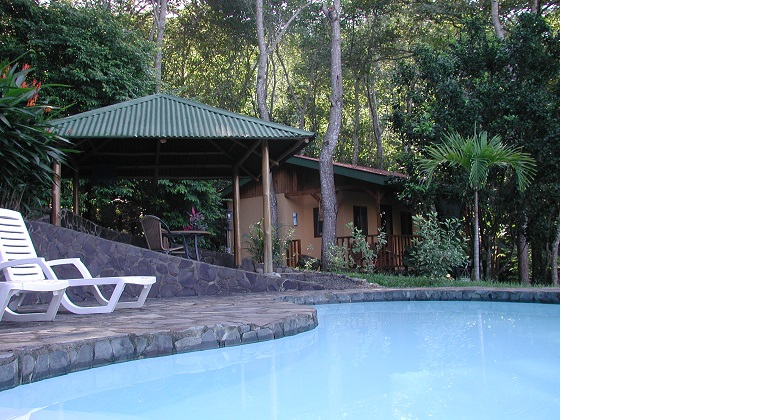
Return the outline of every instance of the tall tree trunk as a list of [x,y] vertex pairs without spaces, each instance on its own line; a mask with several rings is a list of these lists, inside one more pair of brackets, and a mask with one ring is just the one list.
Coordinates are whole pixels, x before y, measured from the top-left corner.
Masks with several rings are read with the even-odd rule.
[[353,147],[352,164],[357,165],[358,163],[360,147],[360,138],[359,134],[360,128],[360,102],[359,98],[360,84],[361,78],[359,76],[355,78],[354,89],[354,109],[353,132],[352,136],[353,140]]
[[324,271],[330,268],[329,250],[331,245],[335,245],[336,237],[336,230],[337,204],[335,192],[335,184],[333,174],[333,156],[339,139],[342,114],[343,98],[341,51],[341,33],[340,24],[341,4],[340,0],[333,0],[333,5],[329,8],[323,4],[323,11],[329,21],[331,32],[331,99],[328,128],[322,146],[320,156],[320,169],[322,204],[324,213],[321,262]]
[[517,242],[516,246],[517,250],[518,268],[519,281],[524,285],[530,285],[531,283],[530,277],[529,252],[529,245],[525,233],[527,221],[527,217],[523,215],[523,222],[518,229]]
[[480,281],[480,247],[479,224],[479,193],[477,189],[474,190],[474,216],[473,239],[473,262],[472,281]]
[[551,250],[552,259],[551,264],[551,281],[554,286],[560,286],[559,275],[559,259],[560,237],[560,230],[558,225],[558,227],[556,238],[552,245]]
[[377,169],[383,169],[383,145],[382,138],[383,130],[381,126],[380,119],[378,112],[378,102],[375,89],[375,80],[373,80],[374,75],[370,75],[367,79],[366,84],[366,90],[374,137],[377,147]]
[[267,97],[266,86],[268,53],[265,38],[263,15],[263,0],[256,0],[256,18],[257,36],[259,51],[257,69],[257,84],[256,95],[260,118],[269,121],[269,112],[267,108],[266,97]]
[[156,91],[159,92],[161,88],[162,78],[162,66],[164,37],[164,32],[166,24],[167,10],[167,0],[156,0],[154,7],[154,14],[156,22],[157,32],[155,40],[157,50],[154,61],[154,65],[156,81]]
[[541,0],[532,0],[530,1],[531,7],[531,12],[536,15],[540,15],[541,13]]
[[502,40],[506,38],[506,32],[502,27],[499,15],[499,5],[498,0],[491,0],[491,13],[492,21],[497,37]]

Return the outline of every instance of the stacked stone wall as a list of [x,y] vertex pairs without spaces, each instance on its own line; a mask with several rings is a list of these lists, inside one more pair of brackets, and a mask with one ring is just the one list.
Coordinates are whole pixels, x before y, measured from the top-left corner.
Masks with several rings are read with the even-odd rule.
[[[298,279],[244,270],[168,255],[130,244],[115,241],[38,221],[27,221],[28,228],[38,255],[48,260],[67,258],[80,258],[94,277],[143,275],[156,277],[157,281],[149,293],[149,298],[166,298],[196,296],[206,296],[290,290],[320,290],[322,286]],[[88,300],[92,296],[83,288],[76,288],[70,292],[70,298],[76,301]],[[127,286],[123,296],[134,298],[140,291],[139,287]],[[57,275],[62,278],[78,275],[73,269],[57,269]],[[46,298],[42,295],[31,295],[27,303],[44,302]]]

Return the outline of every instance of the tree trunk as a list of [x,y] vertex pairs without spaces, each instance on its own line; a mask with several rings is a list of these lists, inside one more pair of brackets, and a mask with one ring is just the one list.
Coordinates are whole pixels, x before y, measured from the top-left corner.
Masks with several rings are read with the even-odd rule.
[[331,32],[331,104],[328,127],[322,146],[320,156],[320,174],[322,202],[324,215],[323,228],[321,262],[324,271],[330,268],[329,249],[331,245],[335,245],[336,237],[336,228],[337,206],[333,173],[333,157],[339,138],[342,114],[343,98],[341,50],[341,35],[340,22],[341,4],[340,0],[333,0],[333,6],[329,8],[323,4],[323,11],[329,21]]
[[497,37],[502,40],[506,38],[506,32],[503,28],[500,21],[499,12],[499,5],[498,0],[491,0],[491,9],[492,21]]
[[361,115],[360,114],[360,102],[359,98],[360,84],[360,78],[358,75],[355,79],[354,88],[354,108],[353,131],[352,135],[353,143],[352,165],[357,165],[358,163],[360,147],[360,135],[359,137]]
[[267,107],[266,98],[267,94],[266,89],[266,77],[268,53],[265,38],[263,15],[263,0],[256,0],[256,21],[258,45],[259,49],[257,77],[257,84],[256,95],[260,118],[269,121],[269,112]]
[[540,15],[541,13],[541,0],[531,0],[530,5],[531,3],[531,13],[532,13],[536,15]]
[[162,66],[164,37],[164,32],[166,24],[167,10],[167,0],[156,0],[159,4],[159,11],[156,3],[154,6],[154,13],[156,21],[157,31],[155,42],[157,50],[155,56],[154,63],[156,82],[156,91],[159,92],[161,88],[162,78]]
[[474,190],[474,213],[473,244],[473,262],[472,281],[480,281],[480,247],[479,224],[479,193],[477,189]]
[[374,75],[372,75],[366,79],[366,90],[374,137],[377,147],[377,169],[383,169],[383,145],[382,138],[383,130],[381,126],[380,119],[378,112],[378,102],[375,87],[375,82],[373,79]]
[[551,277],[552,285],[556,286],[560,286],[559,275],[559,259],[560,237],[560,231],[558,226],[556,238],[552,245],[551,250],[552,261],[551,262]]
[[518,269],[519,281],[524,285],[530,285],[531,283],[529,271],[530,271],[529,260],[529,247],[527,239],[525,235],[526,221],[524,216],[524,220],[518,231],[517,240],[517,247]]

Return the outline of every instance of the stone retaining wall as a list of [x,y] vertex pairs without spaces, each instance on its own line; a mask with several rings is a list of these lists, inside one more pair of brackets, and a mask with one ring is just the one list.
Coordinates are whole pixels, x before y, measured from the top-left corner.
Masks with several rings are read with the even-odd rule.
[[[149,293],[149,298],[166,298],[196,296],[208,296],[273,291],[323,289],[319,285],[286,276],[281,276],[231,268],[164,254],[137,246],[111,240],[38,221],[27,221],[29,231],[38,255],[49,260],[64,258],[80,258],[94,277],[143,275],[156,277],[157,281]],[[73,288],[69,294],[72,301],[81,302],[92,298],[84,288]],[[126,298],[135,298],[140,291],[140,287],[128,285],[123,293]],[[28,294],[26,304],[43,303],[48,298],[43,295]],[[62,278],[69,276],[80,276],[71,268],[57,268],[56,273]]]

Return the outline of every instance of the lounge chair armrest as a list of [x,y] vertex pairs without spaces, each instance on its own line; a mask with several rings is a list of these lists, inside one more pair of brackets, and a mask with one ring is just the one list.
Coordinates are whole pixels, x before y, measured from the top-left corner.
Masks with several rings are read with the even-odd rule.
[[48,264],[44,258],[36,257],[31,258],[26,258],[10,261],[0,262],[0,269],[17,266],[24,265],[38,265],[41,269],[47,279],[58,280],[58,279],[54,272],[50,268]]
[[50,266],[72,265],[79,271],[82,278],[92,278],[92,276],[87,268],[79,258],[69,258],[65,259],[61,259],[49,261],[46,263]]

